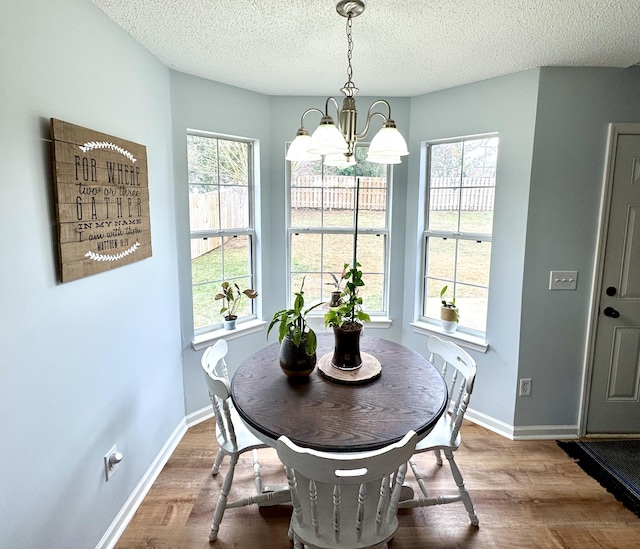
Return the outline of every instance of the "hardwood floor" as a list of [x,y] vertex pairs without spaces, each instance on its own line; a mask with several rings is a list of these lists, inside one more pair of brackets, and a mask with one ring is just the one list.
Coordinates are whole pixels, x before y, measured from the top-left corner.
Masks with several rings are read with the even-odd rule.
[[[463,444],[456,456],[480,520],[480,528],[471,527],[462,503],[426,508],[400,511],[398,530],[389,549],[457,548],[508,548],[640,548],[640,520],[580,469],[553,441],[511,441],[466,421],[462,430]],[[211,477],[210,470],[217,449],[213,420],[207,420],[189,430],[161,473],[115,547],[119,549],[149,548],[164,549],[203,548],[290,549],[292,545],[286,536],[291,506],[259,508],[255,506],[226,510],[217,541],[209,545],[208,535],[214,507],[226,468],[226,459],[217,477]],[[441,468],[436,465],[432,454],[421,454],[417,460],[424,475],[435,475],[431,483],[434,495],[445,486],[451,493],[452,481],[446,462]],[[263,478],[267,486],[283,486],[286,480],[274,450],[260,450]],[[242,457],[237,467],[231,496],[251,494],[254,487],[251,454]],[[415,481],[409,472],[408,479],[415,486]]]

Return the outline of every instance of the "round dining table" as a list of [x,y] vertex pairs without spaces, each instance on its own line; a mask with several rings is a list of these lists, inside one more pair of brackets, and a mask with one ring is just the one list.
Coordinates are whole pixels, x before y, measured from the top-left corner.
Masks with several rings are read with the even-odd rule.
[[[392,341],[363,336],[360,343],[361,352],[371,354],[381,365],[381,374],[377,378],[362,384],[342,384],[321,375],[317,367],[309,377],[300,380],[287,377],[279,366],[279,343],[274,343],[258,351],[241,364],[232,379],[232,399],[239,415],[254,433],[267,444],[274,446],[280,435],[285,435],[298,445],[322,451],[343,452],[360,452],[378,449],[398,441],[411,429],[421,438],[430,431],[445,411],[447,400],[447,387],[440,373],[428,360],[418,353]],[[333,351],[333,334],[318,334],[317,359]]]

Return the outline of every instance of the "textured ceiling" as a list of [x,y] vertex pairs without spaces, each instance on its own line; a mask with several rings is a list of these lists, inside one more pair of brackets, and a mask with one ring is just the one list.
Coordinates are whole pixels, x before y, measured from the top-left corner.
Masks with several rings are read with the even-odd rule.
[[[363,95],[412,96],[541,66],[629,67],[640,62],[640,4],[638,0],[440,0],[369,0],[362,16],[353,20],[353,80]],[[170,68],[220,82],[271,95],[337,95],[346,80],[347,55],[346,22],[335,10],[336,0],[301,0],[297,3],[280,0],[91,0],[95,5]]]

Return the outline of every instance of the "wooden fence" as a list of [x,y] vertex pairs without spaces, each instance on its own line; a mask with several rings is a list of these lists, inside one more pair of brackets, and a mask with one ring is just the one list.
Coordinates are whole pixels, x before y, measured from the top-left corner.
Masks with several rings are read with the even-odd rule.
[[[343,209],[354,209],[354,177],[342,176],[325,177],[323,182],[321,176],[303,176],[295,179],[291,192],[291,207],[305,209]],[[457,210],[459,200],[462,211],[493,211],[495,178],[467,178],[463,180],[462,193],[459,189],[460,181],[456,178],[435,178],[430,181],[432,191],[430,208],[439,211]],[[360,177],[359,209],[366,211],[383,211],[386,206],[386,178]]]
[[[319,209],[323,207],[328,210],[353,210],[355,203],[355,186],[353,177],[345,176],[325,176],[323,181],[322,176],[304,176],[296,178],[291,189],[291,207],[305,209]],[[359,210],[376,211],[384,211],[386,207],[386,178],[370,177],[360,177],[359,204]]]
[[[353,176],[334,176],[326,177],[309,175],[295,178],[290,194],[291,208],[302,209],[353,210],[355,189]],[[431,182],[430,210],[445,211],[458,209],[458,200],[463,211],[493,211],[495,178],[468,178],[463,181],[462,193],[459,189],[459,180],[455,178],[433,178]],[[219,226],[223,228],[244,227],[248,226],[247,196],[236,187],[223,188],[219,191],[225,205],[222,212],[223,218],[218,225],[218,192],[190,194],[190,208],[191,230],[196,230]],[[365,211],[384,211],[386,207],[386,178],[374,177],[360,177],[359,209]],[[192,259],[217,248],[220,244],[220,238],[210,238],[206,240],[191,240],[191,255]]]
[[[220,194],[216,191],[208,193],[190,193],[189,197],[190,207],[190,227],[192,231],[203,230],[211,228],[246,228],[249,222],[248,211],[247,187],[220,187]],[[210,238],[206,239],[191,239],[191,260],[215,249],[221,245],[221,238]],[[218,202],[220,196],[225,207],[220,210]],[[219,216],[222,216],[219,223]]]

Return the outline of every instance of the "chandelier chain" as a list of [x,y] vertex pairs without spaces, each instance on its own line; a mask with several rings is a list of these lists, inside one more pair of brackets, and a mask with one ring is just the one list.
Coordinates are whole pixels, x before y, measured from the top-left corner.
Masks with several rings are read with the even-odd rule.
[[346,32],[347,36],[348,48],[347,56],[348,64],[347,73],[348,79],[347,83],[344,87],[353,87],[354,85],[352,81],[353,71],[351,60],[352,60],[353,45],[352,34],[352,16],[349,12],[347,19],[347,27]]

